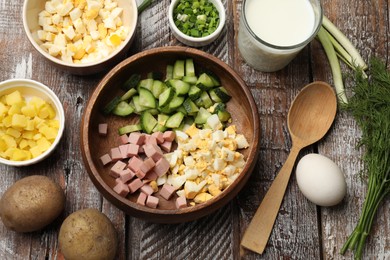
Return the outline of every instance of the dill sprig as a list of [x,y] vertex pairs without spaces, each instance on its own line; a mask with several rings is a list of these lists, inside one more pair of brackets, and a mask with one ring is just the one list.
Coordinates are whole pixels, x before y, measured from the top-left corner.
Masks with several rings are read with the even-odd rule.
[[357,147],[365,147],[363,158],[364,165],[363,176],[368,177],[368,188],[359,221],[354,230],[345,243],[341,250],[342,255],[349,249],[353,250],[355,259],[361,259],[363,253],[365,242],[373,224],[377,210],[384,198],[390,194],[390,73],[383,62],[376,58],[372,58],[370,62],[369,77],[367,78],[362,71],[357,71],[354,78],[353,96],[350,99],[348,104],[343,104],[343,108],[351,113],[362,131],[362,136]]

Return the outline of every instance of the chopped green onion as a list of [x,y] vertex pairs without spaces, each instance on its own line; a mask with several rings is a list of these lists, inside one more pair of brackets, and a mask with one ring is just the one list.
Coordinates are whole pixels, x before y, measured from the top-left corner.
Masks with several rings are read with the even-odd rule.
[[216,30],[219,24],[219,14],[217,9],[212,3],[207,0],[180,0],[178,4],[173,11],[174,22],[178,29],[185,34],[194,37],[204,37],[209,35]]

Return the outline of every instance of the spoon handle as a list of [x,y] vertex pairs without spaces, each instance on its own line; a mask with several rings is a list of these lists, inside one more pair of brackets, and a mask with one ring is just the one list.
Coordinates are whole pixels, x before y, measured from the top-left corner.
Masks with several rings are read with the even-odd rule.
[[293,145],[290,151],[290,153],[286,161],[267,192],[255,214],[243,236],[241,243],[241,246],[257,253],[262,254],[265,248],[270,235],[280,207],[287,187],[296,158],[301,148],[299,148]]

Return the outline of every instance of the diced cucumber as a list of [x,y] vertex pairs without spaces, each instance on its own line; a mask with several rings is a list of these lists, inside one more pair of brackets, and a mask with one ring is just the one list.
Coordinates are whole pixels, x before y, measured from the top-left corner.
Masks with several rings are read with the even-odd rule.
[[215,92],[215,89],[211,89],[209,92],[209,95],[212,100],[217,103],[223,102],[222,101],[219,97]]
[[189,98],[193,101],[197,100],[200,96],[202,92],[202,90],[196,86],[194,85],[190,87],[188,94]]
[[182,122],[184,118],[184,114],[180,111],[170,116],[165,125],[166,127],[171,128],[175,128],[179,127]]
[[153,96],[157,99],[158,99],[160,94],[166,89],[166,86],[162,81],[158,80],[154,80],[153,84],[152,89]]
[[202,91],[200,96],[195,102],[195,104],[199,107],[203,107],[208,108],[212,106],[213,104],[213,102],[207,92],[208,91]]
[[152,108],[145,110],[145,112],[149,112],[150,113],[153,115],[158,115],[159,114],[159,110],[156,108]]
[[127,116],[133,113],[134,112],[134,108],[131,106],[125,101],[120,101],[117,106],[113,109],[112,113],[119,116]]
[[167,65],[166,70],[166,77],[165,79],[166,81],[173,78],[173,65]]
[[147,79],[143,79],[139,82],[138,87],[138,92],[140,88],[144,88],[149,90],[152,91],[153,84],[154,80],[150,78],[145,78]]
[[226,122],[231,118],[231,114],[226,110],[219,110],[217,113],[218,117],[221,122]]
[[213,80],[215,88],[217,86],[220,86],[221,82],[220,79],[214,72],[204,68],[200,68],[200,70],[199,74],[205,73]]
[[184,97],[175,95],[174,96],[170,102],[169,101],[168,107],[171,109],[175,109],[181,106],[183,103],[185,99]]
[[198,78],[195,76],[185,76],[182,78],[182,82],[183,81],[192,85],[195,85],[197,82]]
[[173,67],[173,79],[182,79],[183,76],[185,76],[185,61],[183,60],[176,60]]
[[168,128],[163,125],[162,125],[158,123],[154,128],[152,131],[153,133],[156,132],[165,132]]
[[118,131],[119,135],[127,134],[133,132],[141,131],[142,129],[142,128],[140,124],[130,124],[132,125],[127,125],[119,128]]
[[162,92],[159,96],[159,107],[162,107],[167,106],[172,99],[175,93],[173,92],[175,92],[173,88],[167,88],[166,90]]
[[214,89],[215,94],[219,97],[220,100],[225,103],[229,101],[231,98],[231,97],[228,93],[226,89],[223,87],[218,87]]
[[193,59],[189,58],[187,60],[186,58],[185,65],[185,76],[191,76],[189,77],[195,76],[195,68],[194,64]]
[[194,122],[198,125],[206,123],[209,116],[210,118],[211,114],[207,109],[206,109],[202,107],[200,107],[196,117],[195,118]]
[[151,108],[155,108],[157,107],[156,100],[151,91],[142,87],[140,87],[139,92],[139,104],[145,107]]
[[136,94],[137,94],[137,90],[134,88],[129,89],[124,95],[121,96],[123,97],[119,98],[122,100],[120,101],[124,101],[129,99]]
[[188,98],[184,101],[183,105],[188,115],[195,115],[197,114],[199,110],[198,106],[196,106],[196,104],[189,98]]
[[208,74],[204,73],[200,75],[196,84],[198,87],[204,90],[208,90],[214,87],[214,82],[210,76]]
[[177,108],[176,107],[176,111],[179,111],[182,112],[186,117],[188,113],[187,112],[183,105],[183,104]]
[[164,114],[158,114],[157,119],[159,125],[165,126],[166,122],[169,118],[171,116]]
[[135,112],[138,114],[142,113],[141,112],[146,110],[150,108],[144,106],[140,104],[140,99],[139,95],[134,95],[132,99],[132,103],[134,104]]
[[168,80],[167,83],[168,85],[175,89],[176,94],[180,96],[186,95],[189,92],[190,86],[191,85],[181,80],[177,79],[170,79],[172,80]]
[[125,82],[121,87],[122,90],[127,91],[132,88],[136,88],[138,85],[141,78],[141,75],[137,74],[132,74]]
[[168,115],[172,114],[175,110],[176,109],[172,109],[169,107],[169,103],[168,105],[162,107],[158,107],[158,110],[162,113]]
[[113,98],[109,103],[105,105],[102,111],[104,115],[107,115],[111,113],[119,103],[121,101],[120,97],[117,96]]
[[141,115],[140,119],[141,123],[142,130],[149,134],[153,132],[152,131],[157,124],[157,121],[155,117],[150,113],[146,111],[144,111]]

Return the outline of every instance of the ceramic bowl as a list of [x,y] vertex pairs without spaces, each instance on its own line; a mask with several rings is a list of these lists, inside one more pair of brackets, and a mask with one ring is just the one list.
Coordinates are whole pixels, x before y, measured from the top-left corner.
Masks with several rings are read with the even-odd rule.
[[42,42],[37,38],[36,31],[40,29],[38,14],[45,9],[45,4],[48,0],[25,0],[23,7],[23,24],[26,35],[33,46],[42,56],[55,66],[61,69],[77,75],[88,75],[98,73],[103,71],[107,71],[124,59],[133,41],[137,24],[138,14],[136,0],[116,0],[119,7],[123,8],[123,12],[121,18],[124,26],[127,26],[129,30],[126,38],[113,52],[101,59],[94,61],[83,63],[73,63],[62,60],[49,54],[48,51],[41,47]]
[[41,98],[50,104],[55,109],[56,115],[55,119],[59,120],[59,128],[58,133],[54,141],[48,150],[33,159],[21,161],[14,161],[5,159],[0,157],[0,163],[12,166],[28,166],[37,163],[41,161],[50,155],[56,148],[59,143],[64,131],[65,123],[65,119],[64,110],[62,104],[54,92],[50,88],[43,84],[39,82],[33,80],[25,79],[12,79],[0,82],[0,97],[11,93],[17,90],[21,93],[24,98],[28,99],[32,97],[37,97]]
[[179,30],[175,24],[173,14],[174,9],[178,4],[180,0],[172,0],[169,7],[168,11],[168,15],[169,23],[173,35],[181,42],[189,46],[194,47],[201,47],[207,45],[211,43],[217,39],[221,33],[224,27],[226,19],[225,9],[221,1],[222,0],[208,0],[218,9],[220,22],[216,30],[211,34],[207,36],[203,37],[194,37],[187,35]]
[[[81,146],[84,163],[91,179],[103,196],[127,214],[154,222],[167,223],[175,223],[193,220],[211,213],[226,204],[237,195],[247,181],[256,163],[259,144],[259,118],[257,108],[250,91],[238,74],[230,67],[216,57],[196,49],[176,46],[178,47],[161,47],[141,52],[125,60],[112,69],[101,81],[92,94],[85,109],[81,126]],[[157,208],[149,208],[136,203],[138,194],[131,194],[126,197],[122,197],[112,190],[115,185],[115,179],[109,175],[111,166],[103,166],[99,158],[113,147],[118,146],[118,128],[128,124],[134,124],[139,121],[139,116],[133,115],[124,118],[113,115],[106,116],[102,112],[102,108],[116,96],[123,95],[123,91],[119,86],[125,82],[131,74],[136,73],[146,77],[149,72],[165,72],[167,65],[173,64],[177,59],[192,58],[196,67],[211,71],[219,77],[222,84],[233,97],[226,105],[232,116],[232,124],[236,125],[237,132],[244,134],[249,143],[249,148],[242,150],[246,160],[246,164],[238,178],[219,195],[201,204],[180,209],[176,209],[175,202],[171,200],[167,201],[161,198]],[[109,128],[107,136],[101,137],[98,132],[99,123],[107,123]]]

